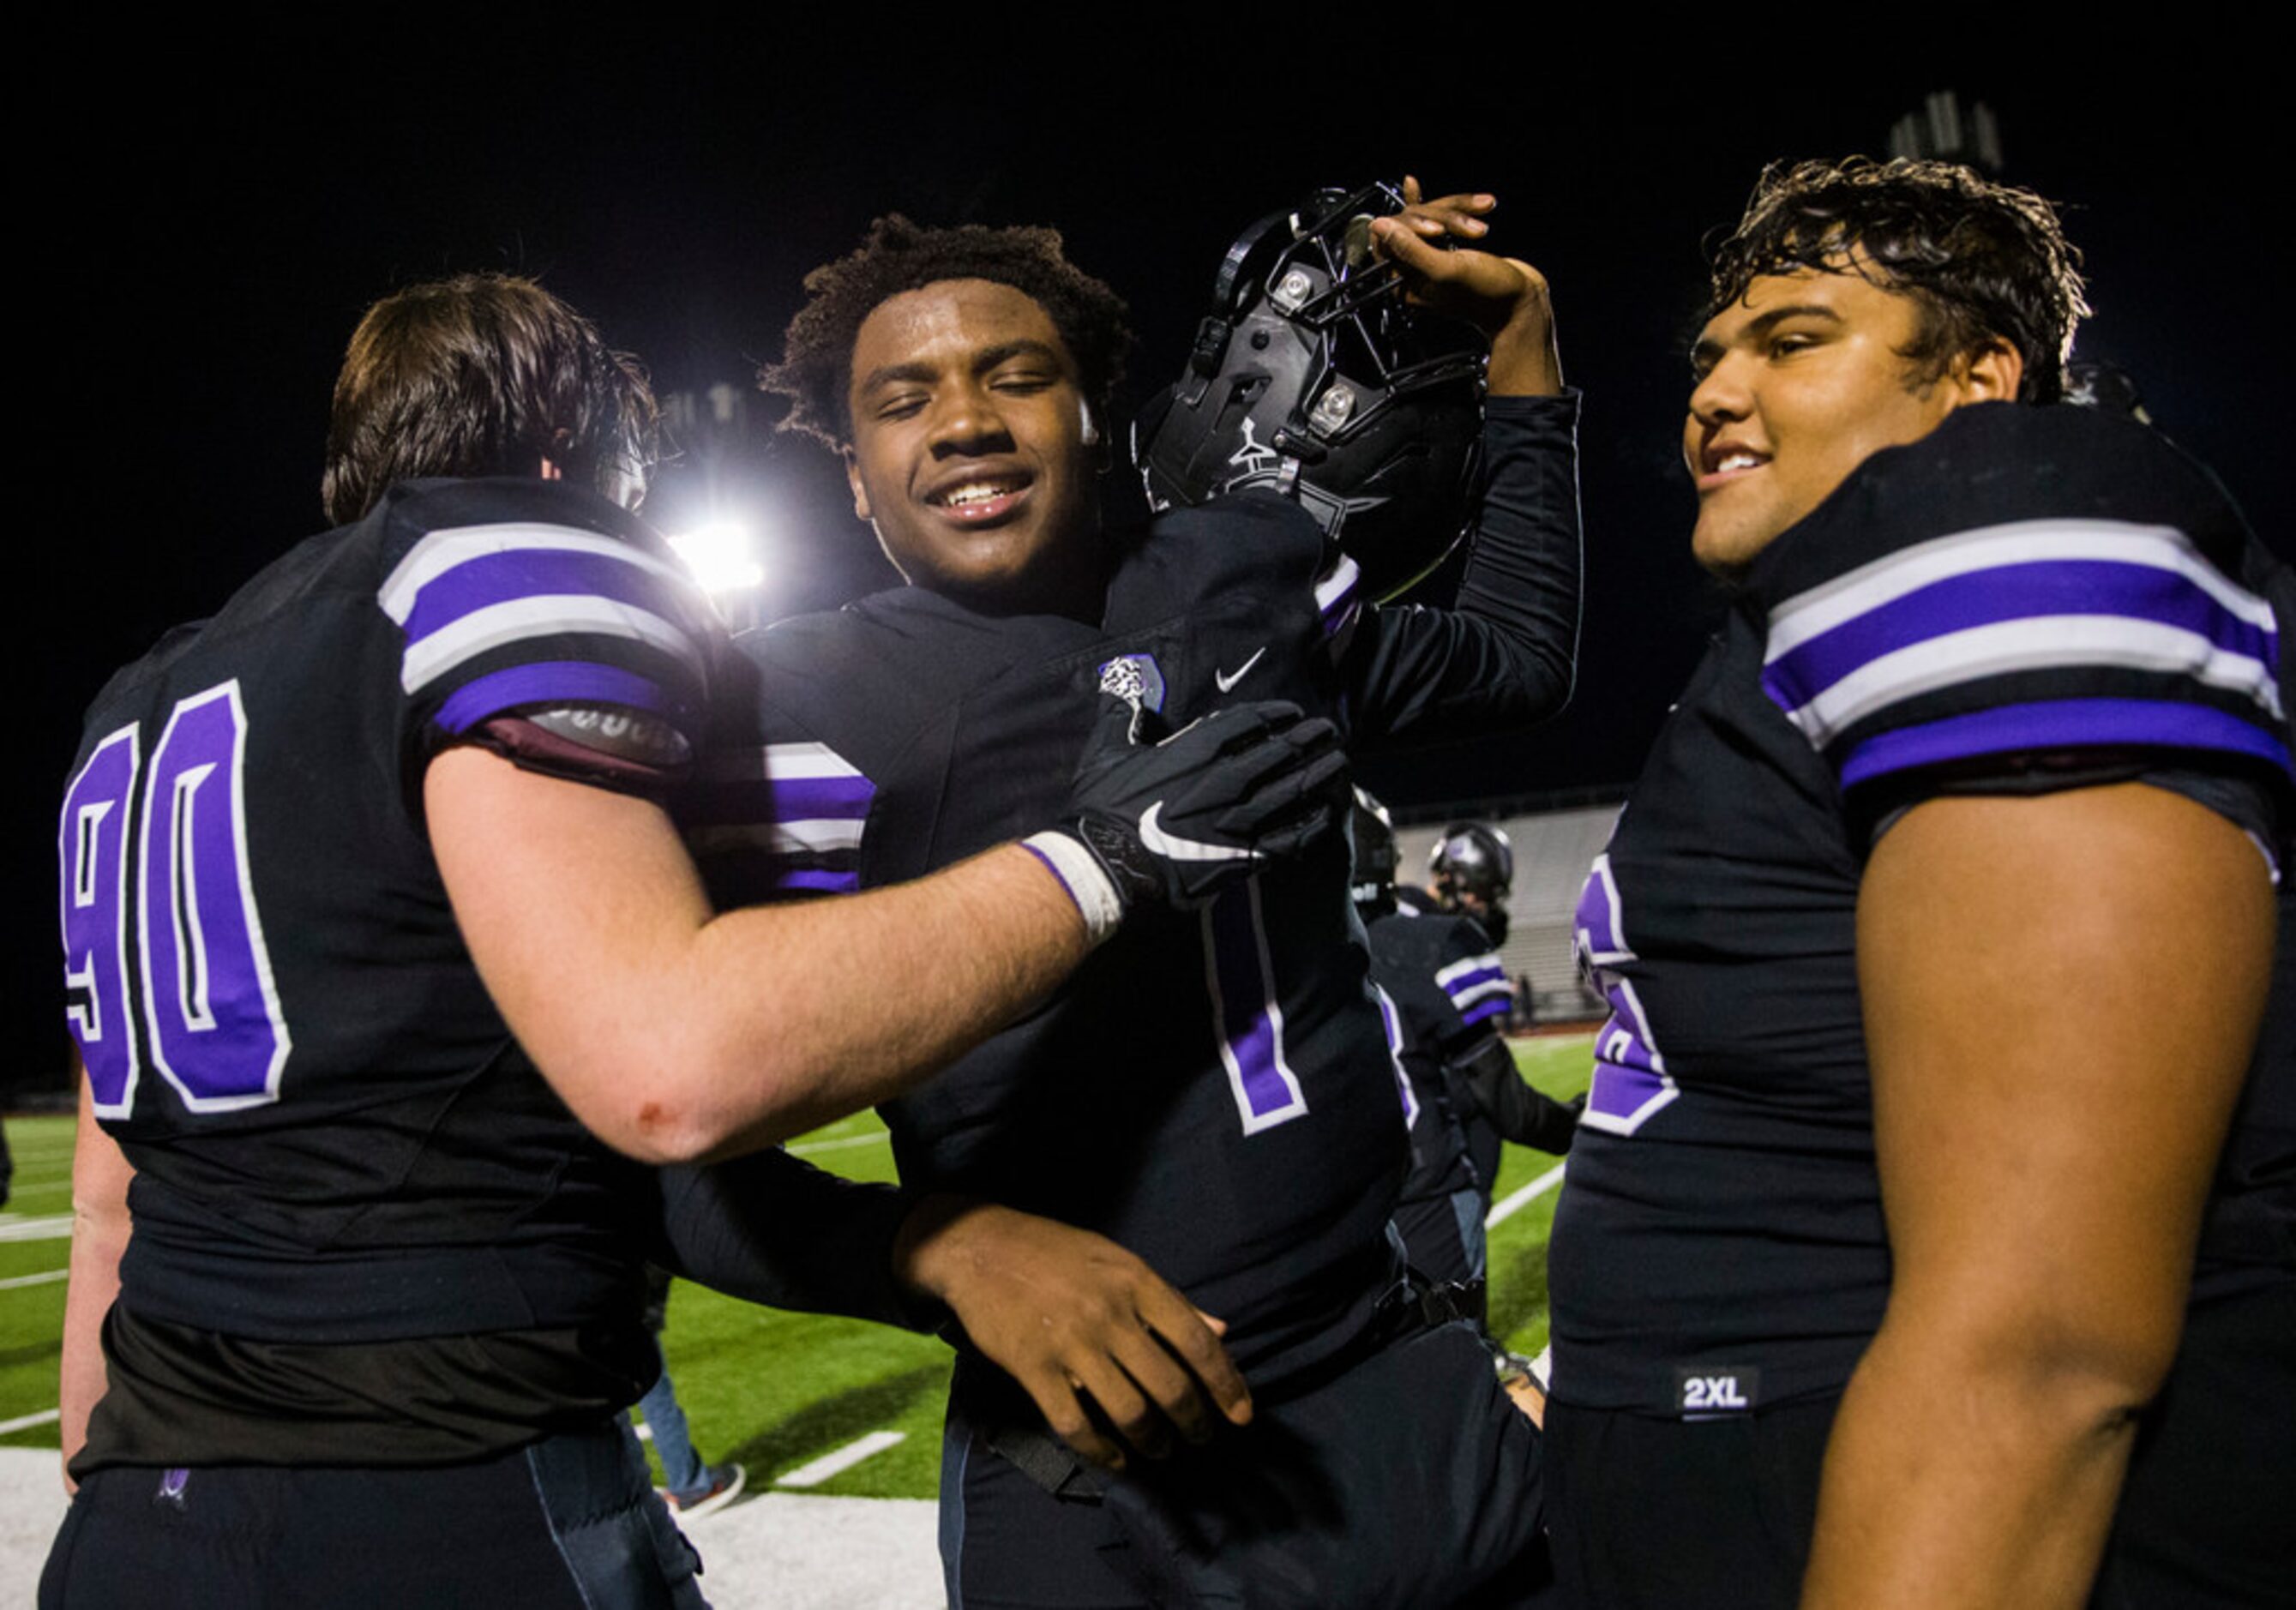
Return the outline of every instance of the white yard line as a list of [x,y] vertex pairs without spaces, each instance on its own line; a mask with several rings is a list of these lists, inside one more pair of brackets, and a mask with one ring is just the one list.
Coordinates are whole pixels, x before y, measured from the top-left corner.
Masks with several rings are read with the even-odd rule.
[[0,1290],[12,1289],[65,1280],[69,1273],[68,1269],[56,1269],[28,1275],[0,1279]]
[[27,1241],[50,1239],[69,1239],[71,1234],[72,1217],[67,1214],[21,1219],[0,1218],[0,1242]]
[[32,1414],[0,1422],[0,1436],[60,1420],[60,1409],[52,1408]]
[[904,1441],[904,1433],[881,1430],[868,1434],[849,1445],[791,1471],[776,1479],[776,1486],[803,1488],[814,1487],[849,1468]]
[[1486,1220],[1486,1229],[1495,1228],[1527,1205],[1559,1185],[1563,1178],[1565,1164],[1559,1162],[1550,1170],[1518,1189],[1492,1208]]
[[817,1141],[792,1144],[786,1148],[791,1154],[802,1155],[821,1152],[883,1143],[890,1139],[890,1131],[882,1130],[869,1134]]

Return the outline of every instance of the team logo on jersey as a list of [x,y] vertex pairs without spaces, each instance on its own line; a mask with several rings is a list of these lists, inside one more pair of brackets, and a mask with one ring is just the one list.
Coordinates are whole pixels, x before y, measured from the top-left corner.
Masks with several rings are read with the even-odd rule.
[[1136,711],[1163,712],[1166,697],[1166,682],[1162,672],[1152,654],[1140,653],[1118,656],[1099,667],[1099,686],[1102,692],[1120,698]]
[[1751,1412],[1759,1401],[1759,1368],[1739,1366],[1678,1367],[1675,1372],[1677,1410],[1686,1418],[1702,1418]]

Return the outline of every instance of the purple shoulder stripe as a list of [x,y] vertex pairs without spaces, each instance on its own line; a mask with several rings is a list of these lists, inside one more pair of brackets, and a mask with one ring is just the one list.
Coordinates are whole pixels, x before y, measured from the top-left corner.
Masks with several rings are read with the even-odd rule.
[[550,661],[517,665],[478,678],[455,689],[440,705],[433,719],[446,732],[458,735],[497,715],[521,707],[562,703],[613,705],[657,714],[694,735],[700,713],[642,674],[611,665],[588,661]]
[[838,872],[816,868],[793,867],[779,874],[772,880],[775,887],[785,890],[835,893],[854,893],[859,890],[859,875],[857,871]]
[[[2187,702],[2179,690],[2208,689],[2214,707],[2228,694],[2254,705],[2254,726],[2267,731],[2282,727],[2277,623],[2271,606],[2212,566],[2178,530],[2095,518],[2019,521],[1939,537],[1892,553],[1782,602],[1769,612],[1762,688],[1816,748],[1828,751],[1845,732],[1888,726],[1894,708],[1939,691],[1972,686],[1964,706],[1985,702],[1984,682],[2036,672],[2111,672],[2124,678],[2117,699],[2095,702],[2098,711],[2135,708],[2148,690],[2126,685],[2129,674],[2152,679],[2163,705]],[[2056,735],[2054,743],[2158,741],[2112,734],[2112,722],[2094,715],[2072,725],[2097,736]]]
[[2038,632],[2057,616],[2107,616],[2156,624],[2204,641],[2221,653],[2277,667],[2276,635],[2270,627],[2240,618],[2182,573],[2151,566],[2097,560],[2067,560],[2002,565],[1947,577],[1858,614],[1772,660],[1763,671],[1763,687],[1782,709],[1797,710],[1859,669],[1887,655],[1955,632],[2010,621],[2031,620]]
[[2238,754],[2262,760],[2285,771],[2292,769],[2289,746],[2265,727],[2209,706],[2177,702],[2096,698],[2008,704],[1879,734],[1854,746],[1841,764],[1841,780],[1845,788],[1883,775],[1988,755],[2117,746],[2160,747]]

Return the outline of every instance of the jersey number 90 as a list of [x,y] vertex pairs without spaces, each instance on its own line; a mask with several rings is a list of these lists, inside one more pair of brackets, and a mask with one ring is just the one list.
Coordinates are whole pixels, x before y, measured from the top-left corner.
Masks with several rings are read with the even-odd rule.
[[[139,754],[139,727],[123,726],[100,742],[68,788],[60,824],[61,908],[69,1022],[79,1046],[99,1115],[127,1116],[145,1054],[193,1112],[222,1112],[274,1102],[291,1047],[249,873],[243,788],[247,723],[235,678],[176,702],[146,763]],[[141,1023],[131,1010],[129,977],[136,979]]]

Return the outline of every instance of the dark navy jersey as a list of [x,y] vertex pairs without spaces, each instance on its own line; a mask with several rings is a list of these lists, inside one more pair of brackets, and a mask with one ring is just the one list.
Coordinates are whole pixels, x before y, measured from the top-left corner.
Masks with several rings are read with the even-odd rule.
[[652,1175],[588,1138],[510,1037],[460,938],[421,820],[421,778],[433,753],[506,711],[559,705],[654,721],[699,747],[721,643],[709,606],[656,536],[598,497],[562,485],[523,480],[404,484],[359,522],[305,542],[257,576],[209,622],[178,630],[111,681],[93,706],[61,815],[62,908],[70,1015],[101,1120],[136,1169],[121,1308],[137,1319],[264,1343],[361,1345],[486,1332],[541,1332],[636,1320],[636,1235],[651,1216]]
[[1468,1025],[1439,976],[1488,952],[1480,930],[1468,919],[1397,911],[1366,925],[1372,979],[1392,1005],[1397,1059],[1408,1079],[1412,1162],[1403,1186],[1396,1220],[1414,1266],[1433,1277],[1463,1283],[1480,1274],[1480,1243],[1458,1219],[1463,1194],[1469,1212],[1480,1217],[1488,1179],[1471,1160],[1463,1115],[1447,1074],[1449,1059],[1489,1035],[1488,1027]]
[[[1262,494],[1166,513],[1116,546],[1102,620],[983,615],[924,589],[903,589],[743,638],[774,695],[750,755],[725,757],[691,803],[687,823],[721,899],[867,888],[914,877],[1052,823],[1063,809],[1107,667],[1123,661],[1147,703],[1177,727],[1234,700],[1286,699],[1339,721],[1353,743],[1448,735],[1552,712],[1566,693],[1576,617],[1577,530],[1570,437],[1573,399],[1497,408],[1494,496],[1463,613],[1365,609],[1352,571],[1297,506]],[[1045,1006],[886,1111],[906,1183],[966,1190],[1096,1229],[1129,1246],[1229,1326],[1229,1349],[1266,1385],[1348,1343],[1387,1273],[1384,1230],[1407,1151],[1398,1082],[1350,904],[1345,842],[1336,834],[1196,913],[1139,912]]]
[[[1874,835],[1909,804],[1946,791],[2030,791],[2136,777],[2193,793],[2273,846],[2289,783],[2284,674],[2264,559],[2213,479],[2146,429],[2081,409],[1988,406],[1959,411],[1923,442],[1874,455],[1827,502],[1760,554],[1718,639],[1665,725],[1578,909],[1581,958],[1611,1005],[1557,1220],[1550,1265],[1557,1396],[1568,1403],[1666,1414],[1699,1411],[1698,1384],[1731,1377],[1733,1409],[1839,1391],[1880,1321],[1891,1275],[1877,1177],[1854,940],[1857,888]],[[2287,1262],[2295,1060],[2270,1069],[2259,1056],[2203,1253],[2199,1291]]]
[[1486,930],[1471,916],[1439,912],[1431,902],[1423,912],[1399,902],[1398,913],[1374,931],[1374,956],[1390,955],[1422,978],[1413,988],[1422,1002],[1418,1012],[1437,1035],[1445,1088],[1466,1150],[1467,1162],[1486,1212],[1501,1161],[1504,1140],[1529,1144],[1535,1136],[1522,1127],[1522,1120],[1544,1113],[1548,1104],[1527,1092],[1503,1089],[1504,1113],[1494,1112],[1470,1077],[1469,1064],[1497,1038],[1511,999],[1511,988]]

